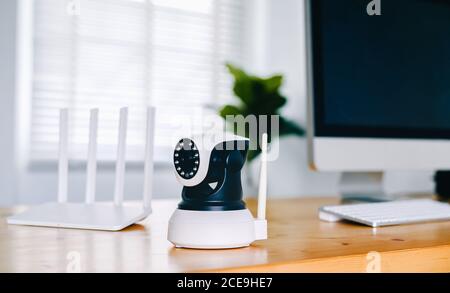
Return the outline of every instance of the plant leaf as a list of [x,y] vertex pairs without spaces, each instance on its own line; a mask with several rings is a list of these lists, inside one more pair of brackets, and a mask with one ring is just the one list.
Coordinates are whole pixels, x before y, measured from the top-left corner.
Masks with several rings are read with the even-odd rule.
[[283,82],[283,76],[279,75],[276,75],[264,80],[266,91],[271,92],[275,92],[279,90]]
[[279,122],[279,134],[280,136],[293,135],[300,136],[304,136],[305,132],[305,130],[295,122],[287,119],[283,117],[280,117]]
[[226,66],[229,71],[233,76],[235,80],[248,79],[250,78],[248,74],[243,70],[235,66],[230,63],[227,63]]
[[261,150],[259,149],[255,150],[249,150],[247,154],[247,158],[248,162],[250,162],[254,160],[256,158],[261,154]]
[[234,86],[233,90],[235,95],[241,100],[243,104],[247,105],[251,105],[256,102],[255,101],[257,97],[255,96],[254,91],[252,88],[252,83],[250,79],[246,79],[244,78],[242,79],[236,80]]
[[278,110],[284,106],[287,102],[287,99],[283,96],[277,92],[271,95],[270,95],[266,106],[267,108],[266,114],[277,114]]
[[220,116],[225,119],[227,117],[225,116],[231,115],[235,116],[236,115],[242,115],[242,111],[237,107],[232,105],[225,105],[220,111]]

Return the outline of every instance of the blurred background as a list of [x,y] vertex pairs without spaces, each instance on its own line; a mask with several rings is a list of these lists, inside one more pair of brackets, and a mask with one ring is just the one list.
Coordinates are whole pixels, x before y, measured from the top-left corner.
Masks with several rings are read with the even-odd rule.
[[[0,206],[40,203],[56,198],[57,185],[57,163],[58,109],[65,106],[70,109],[70,145],[71,171],[69,181],[69,200],[78,201],[83,200],[85,185],[85,159],[87,150],[89,108],[100,107],[99,142],[99,162],[97,180],[97,197],[101,200],[112,199],[119,107],[130,106],[125,195],[127,199],[138,199],[142,191],[142,164],[146,105],[155,105],[158,110],[155,161],[154,196],[158,198],[180,197],[181,186],[176,182],[171,165],[171,146],[167,140],[179,126],[194,116],[194,124],[209,115],[215,115],[224,104],[236,102],[232,92],[233,80],[225,66],[225,62],[230,62],[252,74],[265,77],[280,73],[284,78],[282,92],[289,100],[281,113],[306,128],[306,100],[304,4],[302,0],[34,0],[1,0],[0,8]],[[292,137],[281,138],[279,159],[269,164],[269,197],[282,197],[338,195],[339,173],[315,173],[307,169],[306,138]],[[430,172],[388,172],[385,177],[385,189],[389,192],[427,192],[433,189],[431,169]],[[256,178],[258,163],[256,159],[244,172],[244,192],[250,196],[256,191],[249,178]]]

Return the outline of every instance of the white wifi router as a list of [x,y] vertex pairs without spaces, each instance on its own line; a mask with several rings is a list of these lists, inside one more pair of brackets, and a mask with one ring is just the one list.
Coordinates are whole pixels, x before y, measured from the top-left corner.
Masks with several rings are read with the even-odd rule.
[[143,200],[142,206],[131,206],[124,204],[124,185],[126,138],[128,115],[128,108],[121,108],[120,116],[114,194],[114,203],[101,203],[95,201],[97,154],[98,109],[91,109],[90,114],[90,125],[87,166],[86,198],[84,203],[68,203],[68,109],[60,109],[59,142],[58,185],[58,193],[57,202],[52,202],[33,207],[20,214],[12,216],[7,219],[7,224],[69,228],[115,231],[120,230],[144,219],[151,214],[152,180],[153,174],[153,145],[155,112],[155,108],[149,107],[147,111],[147,120],[144,177]]

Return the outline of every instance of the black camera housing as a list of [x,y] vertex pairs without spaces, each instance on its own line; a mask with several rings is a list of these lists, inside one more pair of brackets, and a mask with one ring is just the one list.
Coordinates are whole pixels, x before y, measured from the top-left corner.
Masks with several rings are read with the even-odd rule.
[[[202,182],[195,186],[184,186],[182,192],[182,200],[177,207],[182,210],[205,211],[218,211],[241,210],[246,208],[243,198],[243,193],[241,179],[241,171],[245,163],[247,154],[249,147],[249,141],[228,141],[217,144],[212,150],[209,158],[208,171]],[[186,148],[176,149],[174,153],[174,159],[176,171],[179,176],[187,180],[195,176],[198,169],[197,167],[202,159],[197,149],[194,141],[183,139]]]

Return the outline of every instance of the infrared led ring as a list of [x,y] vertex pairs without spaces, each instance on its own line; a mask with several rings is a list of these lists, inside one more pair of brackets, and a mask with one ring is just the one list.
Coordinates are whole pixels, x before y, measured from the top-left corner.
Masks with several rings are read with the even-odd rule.
[[197,174],[200,162],[200,155],[197,147],[195,143],[190,139],[183,139],[178,142],[174,152],[174,156],[173,160],[175,167],[176,171],[182,178],[187,179],[193,178]]

